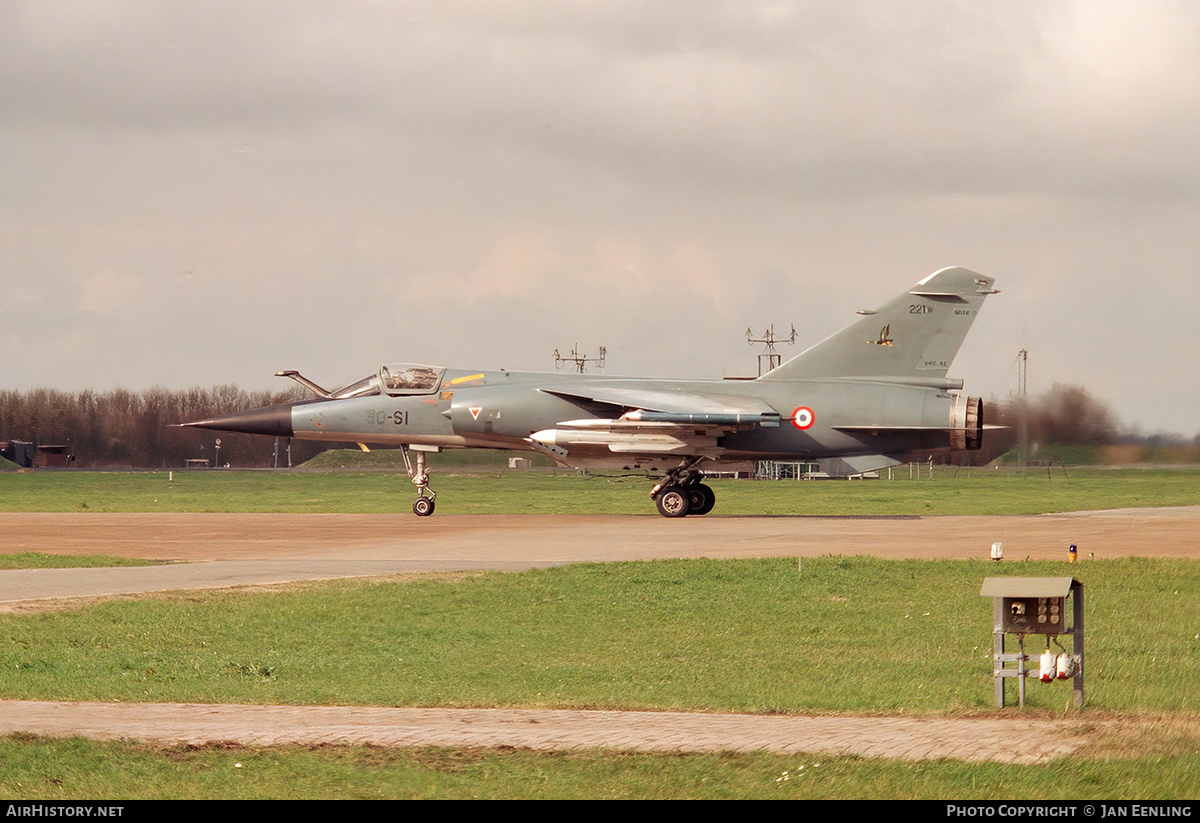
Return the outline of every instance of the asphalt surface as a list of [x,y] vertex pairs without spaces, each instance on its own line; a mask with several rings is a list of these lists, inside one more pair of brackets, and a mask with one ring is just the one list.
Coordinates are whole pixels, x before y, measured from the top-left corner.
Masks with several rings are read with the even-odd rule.
[[172,562],[164,566],[134,568],[13,570],[0,572],[0,606],[42,600],[144,593],[154,591],[270,585],[293,581],[446,570],[517,570],[571,563],[674,558],[811,557],[829,554],[866,555],[893,558],[988,558],[993,542],[1002,541],[1007,559],[1066,559],[1069,544],[1077,544],[1080,560],[1125,556],[1200,557],[1200,506],[1052,515],[1001,517],[709,517],[672,520],[654,516],[448,516],[304,514],[86,514],[0,513],[3,553],[100,554]]

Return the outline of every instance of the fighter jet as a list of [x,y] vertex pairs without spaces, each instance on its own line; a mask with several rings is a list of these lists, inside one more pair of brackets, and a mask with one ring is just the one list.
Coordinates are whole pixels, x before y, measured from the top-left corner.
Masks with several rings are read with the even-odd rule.
[[715,504],[714,491],[702,481],[707,471],[765,460],[808,461],[838,457],[860,472],[876,470],[933,454],[981,448],[984,432],[982,400],[962,394],[963,382],[946,374],[986,297],[996,292],[993,279],[956,266],[936,271],[877,310],[863,311],[854,323],[756,379],[671,380],[452,368],[413,364],[391,364],[341,389],[329,391],[294,371],[277,372],[311,389],[315,398],[182,424],[221,431],[400,448],[417,495],[412,511],[421,517],[434,513],[436,493],[430,488],[426,455],[446,449],[479,448],[539,452],[570,468],[623,469],[662,476],[649,492],[660,513],[669,518],[709,514]]

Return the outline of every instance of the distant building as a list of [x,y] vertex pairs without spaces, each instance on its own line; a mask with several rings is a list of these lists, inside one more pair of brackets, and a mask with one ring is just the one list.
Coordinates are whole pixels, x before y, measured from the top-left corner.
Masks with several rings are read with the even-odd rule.
[[51,445],[43,446],[39,445],[34,463],[34,467],[64,467],[72,465],[75,459],[70,447],[66,445]]
[[76,461],[69,445],[58,445],[36,446],[32,443],[23,441],[10,440],[0,442],[0,456],[23,468],[64,467],[71,465]]
[[33,467],[36,456],[36,449],[33,443],[13,440],[0,441],[0,456],[24,468]]

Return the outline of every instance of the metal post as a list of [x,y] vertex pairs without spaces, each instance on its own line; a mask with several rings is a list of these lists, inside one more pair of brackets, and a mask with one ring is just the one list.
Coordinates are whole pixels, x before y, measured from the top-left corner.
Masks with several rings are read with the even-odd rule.
[[1002,601],[998,598],[994,598],[993,603],[994,620],[993,643],[993,663],[994,705],[998,708],[1003,708],[1005,704],[1005,679],[1003,675],[1006,637],[1003,630]]
[[1018,662],[1019,708],[1025,708],[1026,696],[1027,667],[1026,663],[1027,659],[1024,648],[1024,635],[1018,635],[1020,656]]
[[1074,705],[1078,708],[1082,708],[1084,701],[1084,619],[1083,584],[1077,580],[1072,583],[1071,590],[1073,622],[1070,632],[1073,640],[1072,649],[1075,665],[1073,684]]

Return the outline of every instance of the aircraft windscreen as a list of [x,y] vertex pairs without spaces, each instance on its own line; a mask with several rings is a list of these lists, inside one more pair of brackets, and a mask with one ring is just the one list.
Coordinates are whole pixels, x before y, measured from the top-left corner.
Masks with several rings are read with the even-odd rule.
[[338,399],[376,395],[380,393],[380,382],[378,374],[373,374],[347,386],[333,393],[333,398]]
[[389,394],[410,394],[431,393],[439,387],[444,368],[413,364],[382,365],[379,375],[385,391]]

